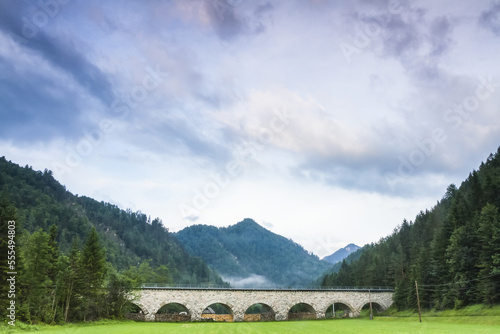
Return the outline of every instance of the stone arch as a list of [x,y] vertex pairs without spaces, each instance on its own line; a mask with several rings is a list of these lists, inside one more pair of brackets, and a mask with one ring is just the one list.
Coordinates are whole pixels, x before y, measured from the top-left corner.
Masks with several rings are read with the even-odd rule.
[[146,319],[145,317],[146,313],[143,306],[141,308],[140,303],[129,302],[124,306],[130,309],[127,311],[129,312],[125,313],[125,317],[128,319],[136,321],[145,321]]
[[[380,313],[386,310],[386,309],[384,306],[377,302],[372,301],[372,308],[374,312],[374,314],[379,313]],[[362,306],[360,310],[361,311],[368,309],[369,310],[370,303],[368,302],[363,305]]]
[[182,303],[176,302],[171,302],[164,304],[156,311],[155,316],[155,321],[168,322],[182,322],[191,321],[191,313],[189,309]]
[[[251,305],[246,308],[244,312],[244,321],[274,321],[276,317],[276,313],[273,308],[273,307],[265,303],[258,302]],[[255,306],[260,306],[260,311],[256,313],[256,309],[253,310],[251,309],[257,307]]]
[[[201,319],[207,321],[215,321],[230,322],[234,321],[234,305],[230,305],[229,303],[218,302],[214,302],[204,307],[203,311],[201,313]],[[225,309],[225,311],[222,310]]]
[[288,311],[288,320],[298,320],[315,319],[317,318],[316,311],[313,306],[307,303],[301,302],[294,304]]
[[336,318],[341,317],[353,317],[355,313],[355,309],[348,302],[342,301],[334,301],[333,303],[328,305],[327,309],[325,311],[325,317],[328,318],[333,318],[333,311],[335,311],[335,316]]
[[372,294],[372,306],[374,302],[375,303],[376,303],[381,307],[382,311],[384,311],[388,309],[392,304],[393,303],[392,296],[382,295]]

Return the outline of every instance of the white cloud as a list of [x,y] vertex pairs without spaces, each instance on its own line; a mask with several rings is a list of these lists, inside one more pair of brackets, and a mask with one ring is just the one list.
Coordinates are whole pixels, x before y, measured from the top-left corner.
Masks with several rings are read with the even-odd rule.
[[[23,49],[30,51],[14,56],[6,42],[0,45],[1,67],[18,75],[0,78],[1,154],[22,165],[28,164],[37,169],[54,169],[54,163],[67,163],[68,156],[86,140],[85,131],[96,131],[103,119],[111,119],[115,129],[82,155],[80,161],[66,173],[55,170],[55,176],[73,192],[120,204],[163,219],[165,225],[175,231],[193,222],[228,226],[248,216],[315,251],[318,244],[331,244],[338,248],[352,242],[361,244],[382,238],[405,218],[410,219],[440,198],[449,183],[458,183],[498,146],[500,87],[495,86],[489,97],[468,113],[446,112],[475,94],[481,77],[500,79],[496,55],[500,52],[492,5],[488,2],[417,1],[407,5],[403,14],[393,14],[390,21],[348,60],[340,47],[343,43],[355,44],[357,30],[387,11],[387,2],[275,1],[243,2],[225,12],[214,12],[208,1],[180,1],[119,4],[90,1],[84,5],[72,1]],[[107,98],[131,94],[143,84],[148,66],[166,73],[163,81],[123,117],[118,118]],[[192,205],[196,195],[212,185],[214,173],[227,174],[227,164],[240,162],[243,173],[233,176],[196,214],[183,218],[178,207],[183,203]],[[0,11],[0,38],[5,42],[11,31],[21,35],[19,19],[27,10],[22,3]],[[446,136],[407,173],[400,174],[401,162],[415,160],[438,128]],[[47,81],[30,95],[12,96],[13,87],[32,87],[34,72]],[[27,110],[40,110],[41,119],[29,114]],[[387,181],[387,172],[396,176],[398,182]],[[335,250],[319,249],[320,256]],[[44,124],[53,129],[50,137]],[[23,124],[22,128],[13,128],[11,124]]]

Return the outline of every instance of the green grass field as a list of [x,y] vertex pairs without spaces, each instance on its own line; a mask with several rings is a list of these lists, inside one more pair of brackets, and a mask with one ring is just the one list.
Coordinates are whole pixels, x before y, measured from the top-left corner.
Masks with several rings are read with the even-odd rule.
[[372,333],[377,334],[398,333],[402,334],[409,333],[448,333],[453,334],[500,333],[500,317],[494,316],[485,316],[483,317],[458,317],[424,318],[422,323],[418,323],[418,318],[412,317],[407,318],[379,317],[372,321],[366,318],[337,320],[248,323],[147,323],[125,322],[111,322],[107,324],[52,326],[40,326],[34,331],[22,331],[23,333],[60,334],[66,333],[87,334],[98,334],[175,333],[201,333],[205,334],[232,333],[257,333],[261,334],[272,333],[340,333],[347,334]]
[[390,310],[381,315],[376,316],[374,320],[369,320],[367,311],[362,311],[362,317],[353,319],[344,319],[305,321],[268,322],[256,323],[143,323],[128,321],[114,321],[106,320],[95,323],[67,324],[63,326],[35,325],[31,326],[20,323],[14,330],[4,325],[0,325],[0,333],[21,333],[60,334],[70,333],[83,334],[94,334],[179,333],[201,333],[205,334],[234,333],[242,333],[246,334],[255,333],[261,334],[274,333],[327,333],[358,334],[362,333],[385,334],[436,333],[465,334],[500,333],[500,306],[490,307],[483,305],[474,305],[458,310],[450,310],[438,312],[428,311],[423,313],[422,323],[419,323],[417,314],[409,311],[397,312]]

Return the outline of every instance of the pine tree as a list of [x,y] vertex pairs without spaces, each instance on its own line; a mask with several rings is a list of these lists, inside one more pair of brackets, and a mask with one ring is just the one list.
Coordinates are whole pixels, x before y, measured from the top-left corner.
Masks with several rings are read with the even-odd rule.
[[22,248],[22,257],[24,261],[22,281],[24,287],[23,296],[25,306],[27,311],[26,317],[29,322],[38,321],[51,322],[53,318],[51,307],[53,299],[51,298],[54,288],[54,281],[49,277],[49,273],[53,270],[53,262],[51,256],[51,250],[49,246],[49,242],[50,236],[41,229],[28,236],[27,234],[23,239]]
[[81,254],[80,265],[80,271],[82,275],[84,288],[83,293],[86,311],[84,315],[84,320],[90,320],[89,318],[99,317],[103,310],[103,300],[104,292],[102,288],[106,273],[106,268],[105,249],[100,245],[98,233],[93,226],[85,243],[84,248]]
[[[54,283],[57,283],[57,279],[59,267],[58,268],[59,252],[59,247],[57,241],[56,242],[58,229],[54,223],[49,230],[49,239],[48,241],[50,266],[47,274],[49,279]],[[58,296],[57,293],[57,288],[53,288],[51,292],[52,296],[51,312],[52,312],[52,322],[54,322],[56,316],[57,310],[57,304],[56,304]]]
[[496,255],[500,254],[500,216],[498,210],[498,208],[488,203],[482,210],[479,219],[479,227],[478,232],[481,248],[478,267],[480,269],[478,277],[480,283],[479,287],[483,302],[492,305],[497,298],[498,298],[499,290],[497,286],[498,277],[492,277],[495,272],[495,265],[494,260]]

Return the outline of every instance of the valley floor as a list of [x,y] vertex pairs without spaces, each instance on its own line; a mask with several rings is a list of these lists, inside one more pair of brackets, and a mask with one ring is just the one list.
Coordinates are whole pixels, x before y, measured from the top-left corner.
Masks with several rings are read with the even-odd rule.
[[36,325],[30,326],[19,322],[15,328],[0,324],[0,333],[83,334],[95,334],[176,333],[182,334],[201,333],[205,334],[232,333],[258,334],[277,333],[324,333],[361,334],[365,333],[376,334],[389,334],[393,333],[402,334],[442,333],[447,334],[477,334],[500,333],[500,305],[492,307],[479,304],[469,306],[459,310],[433,311],[427,311],[422,313],[422,324],[418,319],[418,314],[411,311],[396,312],[391,309],[380,315],[375,314],[375,320],[369,320],[369,310],[363,310],[360,318],[302,321],[262,322],[214,323],[151,323],[127,321],[104,320],[92,323],[67,324],[60,326]]
[[[114,321],[106,323],[78,325],[52,326],[31,326],[27,331],[23,331],[19,328],[15,331],[6,332],[20,333],[62,334],[66,333],[87,334],[101,334],[115,333],[119,334],[146,333],[201,333],[205,334],[218,333],[257,333],[261,334],[270,333],[338,333],[347,334],[372,333],[377,334],[398,333],[402,334],[425,333],[465,334],[476,333],[500,333],[500,316],[450,317],[434,317],[424,318],[422,323],[418,323],[418,318],[413,317],[378,317],[372,321],[366,318],[330,320],[277,322],[245,323],[154,323],[118,322]],[[6,327],[0,327],[1,331]]]

